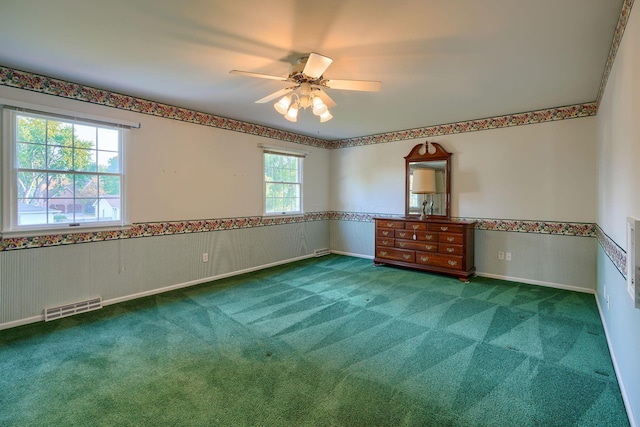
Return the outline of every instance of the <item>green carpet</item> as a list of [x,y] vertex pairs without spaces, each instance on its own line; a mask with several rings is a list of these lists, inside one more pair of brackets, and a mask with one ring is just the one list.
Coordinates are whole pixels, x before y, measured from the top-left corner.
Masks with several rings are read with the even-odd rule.
[[468,285],[452,278],[390,267],[374,267],[370,260],[332,255],[268,269],[207,284],[106,307],[101,310],[54,321],[0,331],[0,426],[525,426],[629,426],[593,295],[476,277]]

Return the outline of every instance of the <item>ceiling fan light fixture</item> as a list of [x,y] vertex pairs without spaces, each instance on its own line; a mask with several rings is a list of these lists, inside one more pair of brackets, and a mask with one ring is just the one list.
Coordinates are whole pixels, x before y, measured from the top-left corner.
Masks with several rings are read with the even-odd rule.
[[283,115],[287,114],[287,112],[291,104],[292,99],[291,96],[287,95],[274,104],[274,108],[275,108],[277,112]]
[[289,109],[284,116],[288,121],[292,122],[296,122],[297,120],[298,110],[298,106],[294,103]]
[[377,92],[381,90],[381,81],[327,79],[323,75],[333,61],[331,58],[312,52],[307,56],[300,57],[291,69],[287,77],[236,70],[229,71],[233,74],[292,83],[293,86],[282,89],[260,99],[255,103],[266,103],[277,99],[282,96],[274,105],[275,110],[289,121],[296,122],[299,109],[311,108],[313,114],[319,117],[321,123],[327,122],[333,118],[328,109],[337,105],[322,89],[339,89],[343,90]]
[[327,111],[327,106],[323,103],[322,99],[318,97],[314,97],[313,100],[313,114],[319,116],[323,114]]
[[303,95],[299,97],[299,106],[304,109],[305,109],[312,105],[312,103],[311,99],[309,95],[304,95],[303,93]]
[[328,121],[332,119],[333,117],[329,111],[328,108],[325,112],[320,115],[320,122],[323,123]]

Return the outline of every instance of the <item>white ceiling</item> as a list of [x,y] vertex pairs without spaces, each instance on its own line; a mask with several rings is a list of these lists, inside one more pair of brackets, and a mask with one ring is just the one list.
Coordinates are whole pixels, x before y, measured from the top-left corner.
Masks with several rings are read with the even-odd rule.
[[[312,2],[297,0],[0,0],[0,65],[203,112],[330,140],[354,137],[595,101],[623,0],[333,0]],[[335,60],[325,73],[325,78],[379,80],[384,84],[380,93],[327,90],[338,105],[331,110],[335,119],[323,124],[308,110],[301,113],[297,123],[289,123],[268,104],[254,104],[256,100],[287,86],[283,82],[230,75],[232,69],[287,76],[294,59],[313,51]]]

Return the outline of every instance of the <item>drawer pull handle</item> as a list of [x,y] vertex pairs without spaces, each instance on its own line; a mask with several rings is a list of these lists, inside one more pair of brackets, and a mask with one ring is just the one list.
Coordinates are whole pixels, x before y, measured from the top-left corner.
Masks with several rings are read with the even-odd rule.
[[433,236],[434,235],[426,235],[426,239],[428,240],[432,240]]
[[383,245],[388,245],[389,243],[389,241],[388,240],[384,240],[382,241]]
[[380,251],[380,255],[383,256],[387,256],[387,252],[385,251]]
[[399,234],[400,237],[405,237],[406,235],[406,233],[404,232],[402,232],[400,233]]
[[408,254],[404,254],[406,255],[403,255],[403,257],[405,260],[409,260],[411,257],[412,256]]
[[385,237],[386,236],[390,233],[387,231],[382,231],[382,233]]
[[443,231],[447,231],[448,229],[448,227],[443,227],[445,226],[441,227],[442,232]]
[[426,250],[432,250],[433,248],[433,246],[431,245],[427,245],[425,246]]
[[452,242],[454,241],[454,237],[447,237],[447,241]]
[[422,256],[421,259],[424,263],[425,262],[429,261],[429,258],[424,256]]
[[400,241],[399,246],[402,248],[406,247],[406,244],[402,242],[401,243]]
[[415,230],[417,230],[419,227],[419,225],[415,224],[411,226],[413,227],[412,228]]
[[389,228],[393,227],[393,223],[387,223],[387,227],[391,227]]
[[452,266],[456,266],[458,263],[457,261],[453,260],[448,260],[448,264]]
[[451,253],[454,252],[455,249],[453,248],[447,248],[447,252]]

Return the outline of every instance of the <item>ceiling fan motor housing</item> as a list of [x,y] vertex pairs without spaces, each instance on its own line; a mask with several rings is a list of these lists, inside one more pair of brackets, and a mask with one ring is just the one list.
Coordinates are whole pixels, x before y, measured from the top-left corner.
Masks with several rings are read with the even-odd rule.
[[311,77],[303,73],[309,59],[308,55],[297,59],[296,63],[292,65],[291,71],[289,75],[289,79],[299,84],[306,83],[320,85],[323,79],[322,75],[317,78]]

